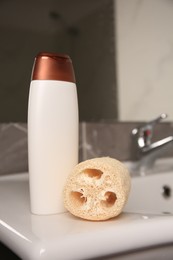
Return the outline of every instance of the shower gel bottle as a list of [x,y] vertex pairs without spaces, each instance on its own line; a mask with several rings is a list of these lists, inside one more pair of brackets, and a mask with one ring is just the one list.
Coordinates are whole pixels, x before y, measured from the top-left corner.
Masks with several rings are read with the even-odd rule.
[[30,87],[28,107],[28,155],[29,177],[30,192],[31,212],[34,214],[45,215],[61,213],[65,211],[63,204],[63,190],[66,179],[72,169],[78,162],[78,108],[77,93],[74,74],[73,67],[70,57],[66,55],[50,53],[39,53],[36,57],[34,62]]

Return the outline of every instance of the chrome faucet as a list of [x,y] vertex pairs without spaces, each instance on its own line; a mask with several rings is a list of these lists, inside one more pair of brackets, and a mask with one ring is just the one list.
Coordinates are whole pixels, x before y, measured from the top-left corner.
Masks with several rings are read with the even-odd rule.
[[173,136],[169,136],[155,142],[152,142],[152,141],[154,126],[159,122],[168,117],[165,113],[163,113],[153,120],[148,122],[147,123],[132,130],[132,136],[133,136],[137,151],[137,155],[139,159],[138,167],[136,168],[142,168],[144,171],[152,167],[155,161],[165,150],[164,148],[171,142],[173,141]]

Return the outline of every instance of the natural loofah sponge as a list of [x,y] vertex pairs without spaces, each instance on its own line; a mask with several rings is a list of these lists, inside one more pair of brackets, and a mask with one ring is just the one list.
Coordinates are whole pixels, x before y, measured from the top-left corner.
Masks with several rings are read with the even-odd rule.
[[105,220],[116,216],[120,214],[128,198],[130,187],[131,180],[130,179],[130,175],[127,168],[119,161],[115,159],[108,157],[101,157],[103,158],[98,158],[87,160],[76,165],[72,172],[69,176],[66,183],[64,191],[64,204],[67,210],[68,210],[74,215],[81,218],[89,220]]

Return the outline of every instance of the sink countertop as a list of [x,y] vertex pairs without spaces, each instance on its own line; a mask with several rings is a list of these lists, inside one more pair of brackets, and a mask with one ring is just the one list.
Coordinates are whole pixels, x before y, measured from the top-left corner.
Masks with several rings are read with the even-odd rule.
[[28,174],[24,173],[15,175],[1,176],[0,179],[0,238],[3,243],[23,259],[52,259],[68,259],[87,259],[121,253],[130,250],[151,246],[173,242],[173,216],[165,216],[154,214],[145,214],[124,212],[117,217],[108,221],[94,222],[82,220],[73,216],[68,212],[61,214],[46,216],[38,216],[30,213],[29,189]]

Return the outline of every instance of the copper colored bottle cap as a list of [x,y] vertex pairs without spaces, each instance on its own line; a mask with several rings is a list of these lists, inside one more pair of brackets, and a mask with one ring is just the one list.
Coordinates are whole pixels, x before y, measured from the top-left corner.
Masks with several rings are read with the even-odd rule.
[[40,53],[36,56],[33,68],[31,80],[59,80],[63,81],[74,82],[75,84],[75,77],[72,62],[69,56],[68,55],[51,53]]

